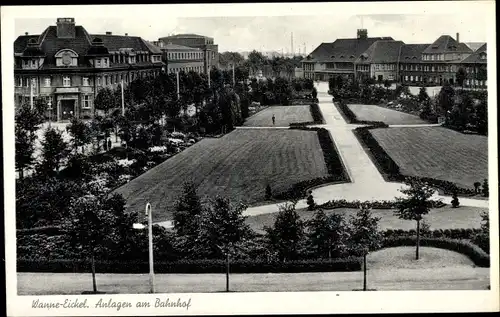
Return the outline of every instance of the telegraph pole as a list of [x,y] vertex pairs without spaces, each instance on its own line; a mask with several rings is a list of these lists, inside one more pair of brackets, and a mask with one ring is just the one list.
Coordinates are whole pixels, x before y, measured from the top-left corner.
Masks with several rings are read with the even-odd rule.
[[122,99],[121,97],[122,114],[124,117],[125,113],[124,98],[124,94],[123,79],[121,79],[121,95]]

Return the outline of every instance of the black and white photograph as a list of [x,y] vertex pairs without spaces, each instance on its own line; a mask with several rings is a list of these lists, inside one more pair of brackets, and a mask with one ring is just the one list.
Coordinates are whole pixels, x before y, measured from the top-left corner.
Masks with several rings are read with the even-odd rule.
[[494,1],[427,2],[137,5],[2,7],[2,49],[3,133],[7,292],[9,316],[174,314],[390,312],[433,311],[499,311],[496,53]]

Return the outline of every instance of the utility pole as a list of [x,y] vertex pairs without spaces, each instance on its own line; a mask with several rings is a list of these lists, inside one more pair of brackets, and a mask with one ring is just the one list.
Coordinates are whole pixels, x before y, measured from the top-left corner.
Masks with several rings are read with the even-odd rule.
[[33,78],[31,78],[29,79],[30,83],[30,105],[32,111],[34,107],[33,102]]
[[179,83],[180,83],[179,76],[179,72],[176,72],[176,82],[177,86],[176,84],[177,90],[177,96],[178,100],[180,98],[180,94]]

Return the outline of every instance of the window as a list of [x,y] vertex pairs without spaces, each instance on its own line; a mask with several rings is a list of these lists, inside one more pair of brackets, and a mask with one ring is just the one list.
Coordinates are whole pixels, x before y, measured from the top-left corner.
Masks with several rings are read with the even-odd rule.
[[101,60],[100,59],[96,59],[96,67],[101,67]]
[[100,86],[101,86],[101,79],[99,76],[97,79],[97,85]]
[[105,57],[103,60],[103,67],[107,67],[108,61],[107,57],[106,59]]
[[36,60],[31,60],[31,64],[32,68],[36,68],[37,66],[36,64]]
[[413,76],[410,76],[410,81],[412,81],[413,83],[414,79]]
[[66,87],[70,87],[71,85],[71,80],[69,76],[64,76],[63,79],[63,86]]
[[90,109],[91,107],[91,99],[89,95],[84,95],[83,97],[82,104],[82,108],[85,109]]
[[104,76],[104,85],[107,86],[108,84],[108,76]]
[[45,81],[45,87],[50,87],[51,85],[51,79],[50,77],[46,77],[44,83]]
[[83,77],[82,80],[82,85],[85,86],[89,86],[89,78],[87,77]]
[[17,85],[17,86],[21,87],[23,86],[23,82],[22,77],[17,77],[16,81]]
[[405,76],[405,81],[408,81],[408,76]]

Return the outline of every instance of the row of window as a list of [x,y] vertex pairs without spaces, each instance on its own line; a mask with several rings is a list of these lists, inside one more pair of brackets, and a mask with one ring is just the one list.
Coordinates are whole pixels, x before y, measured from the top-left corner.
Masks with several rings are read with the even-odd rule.
[[[101,77],[96,77],[96,84],[99,86],[104,85],[108,85],[119,84],[123,80],[124,84],[129,82],[127,74],[115,74],[113,75],[105,75]],[[130,81],[140,77],[142,78],[146,76],[155,76],[159,75],[160,71],[150,71],[146,72],[136,72],[138,73],[130,72]],[[30,87],[30,78],[17,77],[16,82],[16,87]],[[71,87],[73,83],[70,76],[63,76],[62,81],[63,87]],[[91,85],[89,77],[81,77],[82,80],[81,83],[82,86],[89,86]],[[51,77],[45,77],[43,80],[44,87],[51,87]],[[32,86],[35,87],[37,86],[37,80],[34,78],[32,78]]]
[[199,72],[203,72],[203,67],[201,66],[192,66],[194,67],[189,66],[187,67],[171,68],[169,69],[169,73],[176,73],[182,71],[187,72],[192,71]]
[[169,60],[188,59],[202,59],[203,57],[203,53],[201,52],[169,52],[168,54],[168,58]]
[[387,71],[394,70],[396,69],[396,65],[394,64],[374,64],[374,70],[378,70]]

